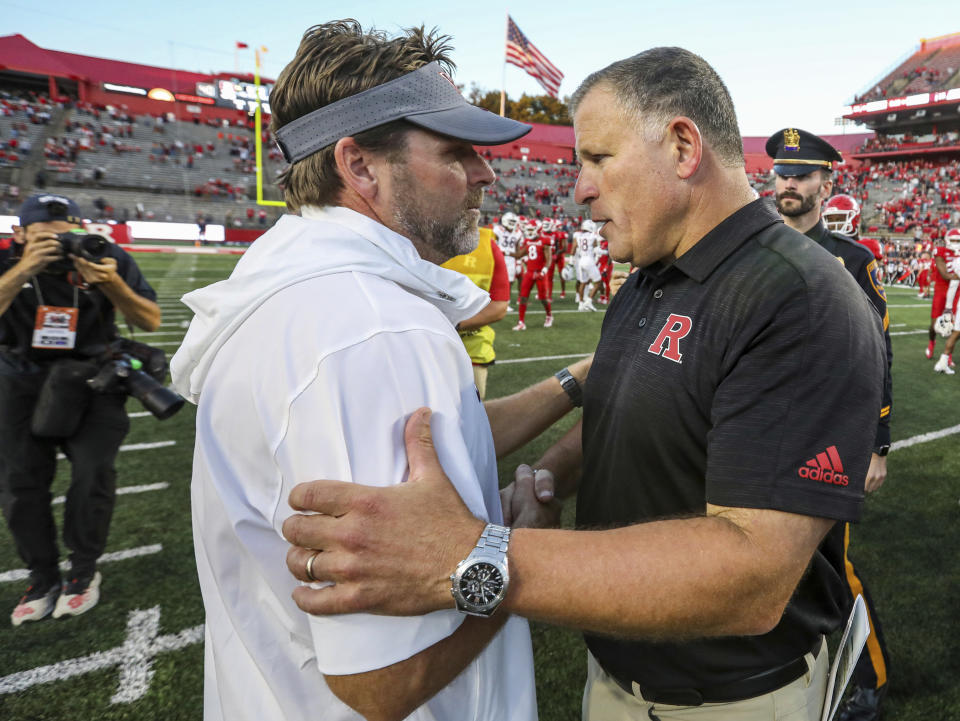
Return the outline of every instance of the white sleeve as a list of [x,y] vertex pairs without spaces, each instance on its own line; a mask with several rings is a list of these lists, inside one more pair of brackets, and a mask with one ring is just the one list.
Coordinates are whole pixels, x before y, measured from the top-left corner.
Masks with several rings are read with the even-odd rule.
[[[290,405],[286,426],[274,456],[282,477],[284,499],[295,484],[315,479],[335,479],[380,486],[405,482],[408,470],[403,437],[405,423],[414,410],[425,405],[433,410],[431,427],[441,463],[473,514],[493,520],[501,513],[498,505],[490,514],[490,488],[483,492],[474,459],[478,442],[476,424],[464,426],[464,413],[475,420],[479,402],[473,382],[472,370],[460,340],[434,331],[418,329],[401,332],[381,332],[319,361],[316,372]],[[415,617],[394,617],[360,614],[309,618],[319,670],[326,674],[338,675],[358,673],[392,665],[426,649],[456,631],[463,617],[453,609]],[[293,512],[282,502],[273,526],[279,531],[285,518]],[[489,452],[492,457],[492,438],[487,424],[482,429],[489,438]]]

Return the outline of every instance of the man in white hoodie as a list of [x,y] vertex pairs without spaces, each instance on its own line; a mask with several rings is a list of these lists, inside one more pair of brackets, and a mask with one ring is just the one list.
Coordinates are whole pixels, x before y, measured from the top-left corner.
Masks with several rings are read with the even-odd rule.
[[[530,128],[468,105],[442,68],[448,66],[446,39],[413,28],[394,40],[345,20],[308,29],[295,58],[280,75],[271,97],[274,129],[290,167],[283,180],[288,207],[301,215],[286,215],[246,253],[229,279],[184,296],[196,315],[171,367],[176,387],[198,405],[192,496],[196,558],[206,611],[205,720],[381,719],[527,721],[536,717],[531,647],[525,620],[492,615],[509,581],[504,559],[510,531],[500,524],[525,520],[539,505],[533,498],[533,473],[526,467],[507,492],[508,508],[501,512],[495,457],[512,451],[569,410],[589,362],[577,363],[559,382],[553,378],[484,410],[474,386],[471,364],[454,327],[490,301],[467,277],[438,266],[476,246],[482,189],[496,178],[473,144],[500,144],[523,136]],[[297,582],[286,571],[282,523],[293,512],[286,501],[293,485],[316,478],[335,477],[361,483],[396,484],[407,480],[404,423],[423,405],[432,408],[432,430],[441,463],[472,513],[489,522],[478,552],[488,559],[468,566],[456,609],[400,619],[361,614],[324,618],[307,616],[290,599]],[[489,568],[502,570],[499,589],[490,590]],[[517,417],[516,407],[539,409]]]

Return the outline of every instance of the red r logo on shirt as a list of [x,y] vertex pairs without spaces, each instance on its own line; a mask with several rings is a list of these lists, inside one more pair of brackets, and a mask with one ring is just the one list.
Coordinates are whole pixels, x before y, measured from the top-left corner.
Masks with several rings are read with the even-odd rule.
[[671,313],[665,324],[652,344],[648,347],[648,352],[664,357],[677,363],[681,363],[682,355],[680,351],[680,340],[688,335],[693,326],[691,317]]

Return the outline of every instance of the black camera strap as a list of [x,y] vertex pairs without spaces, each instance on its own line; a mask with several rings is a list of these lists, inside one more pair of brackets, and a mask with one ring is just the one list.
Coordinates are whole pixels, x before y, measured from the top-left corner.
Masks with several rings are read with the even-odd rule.
[[[39,283],[35,275],[31,277],[31,281],[38,299],[38,305],[45,305]],[[72,284],[74,296],[73,301],[73,307],[78,309],[79,297],[79,289],[76,284]]]

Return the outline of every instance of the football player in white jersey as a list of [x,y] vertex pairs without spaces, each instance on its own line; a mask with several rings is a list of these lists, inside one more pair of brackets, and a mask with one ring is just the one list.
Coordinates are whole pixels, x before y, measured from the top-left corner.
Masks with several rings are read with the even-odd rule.
[[503,213],[500,223],[493,224],[493,230],[498,245],[503,253],[506,263],[509,282],[513,283],[516,277],[516,252],[519,241],[522,236],[518,228],[518,216],[511,212]]
[[[580,231],[574,233],[574,239],[576,246],[576,270],[578,310],[583,311],[594,311],[593,298],[598,290],[601,277],[596,263],[595,250],[598,238],[593,221],[588,219],[583,221]],[[586,291],[589,284],[589,292]]]

